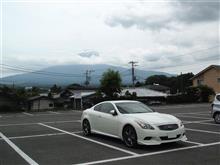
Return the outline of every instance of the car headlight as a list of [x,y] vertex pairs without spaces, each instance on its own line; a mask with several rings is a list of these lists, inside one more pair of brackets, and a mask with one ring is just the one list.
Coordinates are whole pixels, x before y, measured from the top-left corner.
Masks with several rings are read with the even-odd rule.
[[136,121],[137,124],[143,129],[149,129],[154,130],[154,129],[150,124],[140,121]]

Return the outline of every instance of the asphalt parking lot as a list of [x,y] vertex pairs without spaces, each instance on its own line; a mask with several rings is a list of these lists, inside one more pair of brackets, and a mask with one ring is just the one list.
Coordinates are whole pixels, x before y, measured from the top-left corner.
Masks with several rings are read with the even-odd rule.
[[194,164],[220,165],[220,125],[215,124],[213,120],[210,116],[210,104],[192,104],[190,105],[178,105],[153,107],[156,111],[175,115],[183,121],[186,129],[187,142],[170,143],[157,146],[139,146],[135,149],[127,148],[121,140],[99,135],[93,135],[90,137],[84,137],[81,131],[80,122],[81,112],[77,111],[58,111],[54,112],[50,111],[44,112],[26,113],[0,114],[0,165],[23,164],[104,164],[131,165],[136,164],[140,165],[151,164],[160,164],[164,165],[181,164],[183,165]]

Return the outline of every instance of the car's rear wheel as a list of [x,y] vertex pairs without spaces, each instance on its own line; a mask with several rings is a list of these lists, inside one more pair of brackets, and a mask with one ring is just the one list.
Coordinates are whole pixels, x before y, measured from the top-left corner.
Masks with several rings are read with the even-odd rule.
[[82,125],[83,133],[86,137],[87,136],[91,135],[91,127],[89,122],[86,118],[85,121],[84,119]]
[[128,125],[129,126],[125,126],[124,130],[123,128],[123,134],[122,132],[123,138],[123,140],[126,145],[127,146],[133,148],[137,146],[137,135],[135,130],[132,126]]
[[220,124],[220,113],[216,113],[218,114],[215,114],[214,119],[217,124]]

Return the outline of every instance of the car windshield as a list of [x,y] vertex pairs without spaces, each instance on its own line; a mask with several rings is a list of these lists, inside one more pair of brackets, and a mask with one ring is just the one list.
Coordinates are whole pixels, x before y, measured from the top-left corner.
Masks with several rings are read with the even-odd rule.
[[115,104],[118,109],[120,113],[125,114],[141,113],[149,113],[154,111],[149,108],[149,107],[142,103],[138,102],[123,102],[121,103],[115,103]]

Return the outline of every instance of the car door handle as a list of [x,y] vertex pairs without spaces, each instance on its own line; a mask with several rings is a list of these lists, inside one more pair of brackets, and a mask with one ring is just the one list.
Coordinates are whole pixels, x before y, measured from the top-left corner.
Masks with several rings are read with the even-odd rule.
[[102,116],[100,115],[98,115],[98,118],[102,118]]

